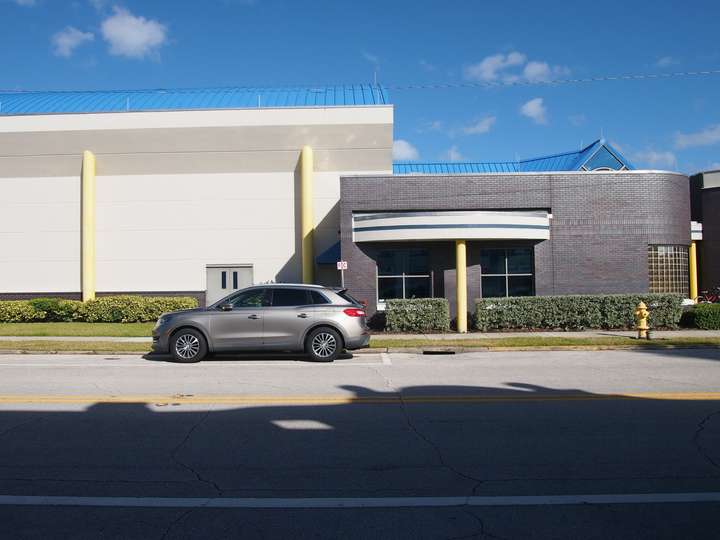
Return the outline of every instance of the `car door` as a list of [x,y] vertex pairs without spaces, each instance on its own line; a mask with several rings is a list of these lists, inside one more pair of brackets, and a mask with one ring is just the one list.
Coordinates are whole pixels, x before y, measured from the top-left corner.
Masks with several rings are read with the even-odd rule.
[[272,288],[272,298],[270,307],[266,308],[264,324],[264,347],[280,350],[294,350],[302,347],[301,341],[307,329],[312,325],[314,317],[314,309],[311,303],[311,299],[307,289],[288,287]]
[[233,297],[231,297],[227,303],[233,308],[226,311],[221,308],[211,317],[210,331],[215,350],[236,350],[261,348],[263,343],[264,323],[264,315],[270,298],[268,288],[256,288],[244,291]]

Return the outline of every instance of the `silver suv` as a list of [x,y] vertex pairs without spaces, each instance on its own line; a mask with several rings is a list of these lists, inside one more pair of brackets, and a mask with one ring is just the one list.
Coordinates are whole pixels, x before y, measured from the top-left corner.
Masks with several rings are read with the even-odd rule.
[[238,291],[208,307],[167,313],[159,318],[153,332],[153,351],[172,354],[177,362],[196,362],[213,352],[278,351],[306,352],[314,361],[332,362],[344,349],[350,350],[368,347],[369,336],[364,307],[343,289],[311,285],[273,284],[254,286]]

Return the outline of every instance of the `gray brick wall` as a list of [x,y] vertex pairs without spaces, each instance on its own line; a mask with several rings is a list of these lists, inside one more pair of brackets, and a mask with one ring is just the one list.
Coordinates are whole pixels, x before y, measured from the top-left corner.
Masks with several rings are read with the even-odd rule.
[[[375,310],[375,254],[380,245],[352,243],[352,213],[359,211],[380,211],[544,209],[552,213],[550,240],[535,243],[535,287],[537,295],[643,292],[648,290],[647,244],[689,244],[690,212],[688,178],[680,174],[638,171],[609,173],[570,173],[498,174],[447,176],[387,176],[345,177],[341,179],[341,246],[343,259],[349,261],[346,284],[354,295],[369,302],[370,312]],[[434,263],[436,296],[443,287],[446,296],[454,302],[454,246],[450,241],[440,246],[441,264]],[[491,243],[469,242],[469,298],[479,296],[477,257],[480,248]]]
[[700,258],[699,277],[701,290],[708,290],[720,285],[720,188],[707,188],[701,190],[703,235],[703,239],[700,243]]

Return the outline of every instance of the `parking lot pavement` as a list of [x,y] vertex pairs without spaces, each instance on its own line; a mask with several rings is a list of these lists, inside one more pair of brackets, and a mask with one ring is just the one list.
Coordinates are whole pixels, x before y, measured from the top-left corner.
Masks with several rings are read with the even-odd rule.
[[440,356],[393,354],[359,355],[320,365],[285,356],[220,357],[197,364],[181,365],[150,357],[8,355],[0,358],[0,524],[16,538],[84,537],[141,538],[257,537],[262,538],[443,538],[459,537],[538,538],[647,538],[712,537],[720,525],[720,351],[691,349],[666,351],[599,351],[480,353]]

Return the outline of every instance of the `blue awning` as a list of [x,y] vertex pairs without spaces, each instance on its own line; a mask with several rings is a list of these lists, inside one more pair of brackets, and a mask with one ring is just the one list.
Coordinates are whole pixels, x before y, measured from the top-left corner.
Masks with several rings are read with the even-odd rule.
[[340,242],[337,242],[317,256],[315,260],[317,264],[335,264],[336,262],[341,260],[341,251]]

